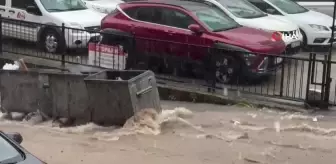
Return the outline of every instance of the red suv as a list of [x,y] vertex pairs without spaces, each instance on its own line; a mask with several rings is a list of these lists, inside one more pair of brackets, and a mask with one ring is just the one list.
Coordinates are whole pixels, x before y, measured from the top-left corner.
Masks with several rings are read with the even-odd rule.
[[[179,62],[184,61],[184,57],[191,58],[192,63],[200,63],[204,66],[209,61],[213,61],[211,65],[216,67],[216,76],[218,81],[227,82],[234,80],[238,76],[244,75],[250,78],[268,74],[275,69],[275,57],[266,54],[282,54],[285,50],[285,44],[278,33],[272,33],[256,29],[241,26],[217,7],[203,2],[196,2],[181,0],[140,0],[118,5],[115,11],[108,15],[102,20],[101,27],[103,31],[111,29],[121,31],[135,36],[136,40],[136,53],[151,52],[165,59],[166,56],[173,56],[178,58]],[[188,63],[188,69],[200,69],[200,65],[196,65]],[[175,67],[181,67],[185,68],[186,64],[176,64],[176,60],[170,63]],[[167,66],[167,60],[160,60],[165,61],[162,65]],[[209,53],[210,49],[217,49]],[[149,65],[157,64],[157,61]]]

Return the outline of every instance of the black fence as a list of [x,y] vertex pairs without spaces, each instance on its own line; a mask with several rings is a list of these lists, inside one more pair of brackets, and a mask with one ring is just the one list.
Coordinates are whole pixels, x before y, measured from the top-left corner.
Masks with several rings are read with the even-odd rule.
[[207,88],[209,92],[225,93],[233,90],[242,93],[249,93],[298,101],[303,101],[311,98],[310,94],[320,93],[312,98],[331,104],[336,104],[335,93],[335,82],[328,83],[334,75],[326,76],[328,67],[331,71],[335,63],[328,60],[327,55],[318,55],[311,53],[301,57],[284,54],[253,54],[221,45],[203,46],[195,42],[188,42],[187,38],[169,39],[157,37],[149,38],[141,37],[115,30],[101,32],[99,26],[87,27],[82,29],[65,27],[65,25],[59,26],[33,23],[4,18],[0,19],[2,25],[1,43],[2,49],[2,54],[18,54],[60,61],[61,64],[72,63],[97,67],[116,69],[150,69],[157,73],[159,79],[178,82],[184,87],[192,89]]

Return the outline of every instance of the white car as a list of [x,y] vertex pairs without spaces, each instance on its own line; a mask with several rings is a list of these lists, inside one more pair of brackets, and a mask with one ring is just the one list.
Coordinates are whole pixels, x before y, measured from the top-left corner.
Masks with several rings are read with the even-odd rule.
[[[62,50],[67,47],[72,48],[85,47],[92,37],[98,35],[95,31],[99,31],[101,19],[106,15],[87,8],[81,0],[4,0],[0,0],[0,13],[3,18],[2,31],[3,36],[15,38],[39,43],[42,47],[42,48],[48,52],[54,53]],[[64,24],[65,28],[64,33],[64,38],[60,27]],[[92,30],[92,33],[84,31],[85,30]],[[76,29],[82,29],[80,30],[74,30]]]
[[117,5],[124,2],[125,1],[119,0],[83,0],[83,1],[89,9],[90,8],[91,8],[99,12],[107,14],[113,12],[111,11],[115,10]]
[[303,39],[298,26],[292,22],[284,19],[275,17],[267,14],[262,11],[247,1],[243,0],[204,0],[217,6],[237,22],[242,25],[249,27],[256,28],[268,31],[278,32],[282,33],[284,42],[286,43],[287,49],[286,47],[287,54],[293,54],[298,52],[301,48],[302,39]]
[[330,45],[331,42],[335,43],[331,37],[331,30],[333,18],[325,14],[310,10],[305,8],[294,2],[290,0],[247,0],[262,10],[279,18],[284,18],[291,21],[296,22],[300,28],[304,38],[303,40],[305,45],[312,46],[325,46]]
[[334,4],[334,0],[294,0],[292,1],[296,2],[302,6],[306,7],[306,8],[311,10],[320,12],[326,14],[330,16],[333,16]]

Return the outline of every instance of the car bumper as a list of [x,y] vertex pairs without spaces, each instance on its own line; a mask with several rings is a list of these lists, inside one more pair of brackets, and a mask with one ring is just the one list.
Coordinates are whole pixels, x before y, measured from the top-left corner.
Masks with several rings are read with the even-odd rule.
[[307,38],[307,43],[308,45],[319,46],[325,46],[330,45],[331,41],[334,44],[336,40],[335,41],[336,36],[334,39],[331,39],[331,31],[308,31],[310,32],[306,32]]
[[285,55],[294,55],[299,53],[300,51],[301,53],[302,47],[302,42],[300,42],[300,46],[296,46],[294,47],[290,45],[287,45],[285,50],[286,51],[281,54]]
[[300,33],[300,35],[294,38],[288,38],[284,40],[286,47],[285,52],[281,53],[283,54],[288,55],[293,55],[299,53],[302,47],[303,39],[303,37]]
[[65,37],[67,46],[69,48],[86,48],[89,42],[94,40],[96,38],[100,36],[100,34],[98,33],[92,33],[84,32],[82,33],[75,33],[69,34],[69,35]]
[[[250,69],[246,70],[245,75],[249,80],[257,80],[262,78],[271,76],[275,74],[275,72],[281,68],[283,61],[284,63],[283,59],[284,58],[279,58],[278,61],[276,57],[270,57],[268,62],[267,65],[263,68],[254,69]],[[280,62],[279,60],[280,59]]]

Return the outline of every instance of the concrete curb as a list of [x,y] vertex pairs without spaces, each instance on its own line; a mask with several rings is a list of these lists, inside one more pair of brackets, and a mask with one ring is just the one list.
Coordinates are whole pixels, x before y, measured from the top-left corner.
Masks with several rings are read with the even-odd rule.
[[266,107],[269,108],[289,111],[305,113],[310,113],[311,111],[303,108],[304,104],[301,102],[288,101],[280,99],[266,97],[246,94],[241,94],[234,96],[232,94],[228,94],[231,96],[226,96],[217,94],[205,93],[206,92],[195,91],[188,89],[169,86],[158,84],[159,93],[162,100],[183,101],[199,103],[206,103],[224,105],[228,105],[237,104],[242,102],[246,102],[258,108]]

